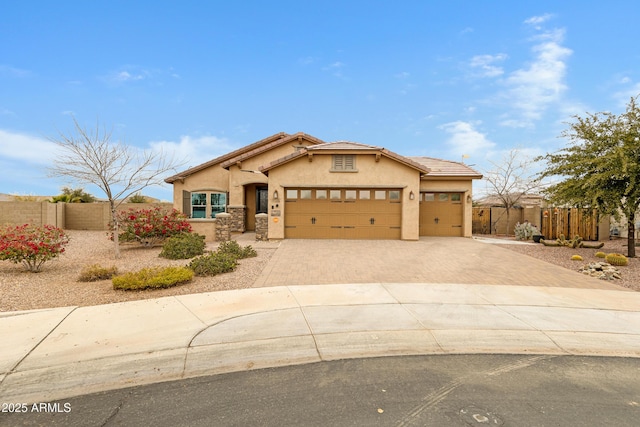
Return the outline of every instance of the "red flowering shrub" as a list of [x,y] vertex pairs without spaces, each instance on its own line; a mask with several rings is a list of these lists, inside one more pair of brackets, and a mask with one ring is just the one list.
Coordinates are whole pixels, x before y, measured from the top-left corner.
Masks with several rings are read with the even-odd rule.
[[[192,229],[188,221],[186,216],[174,209],[170,211],[158,207],[150,209],[130,209],[117,212],[117,219],[119,226],[118,238],[120,242],[138,242],[146,246],[155,246],[169,237],[183,233],[190,233]],[[111,232],[110,237],[113,241],[113,232]],[[113,229],[113,224],[110,224],[110,228]]]
[[69,241],[69,239],[62,229],[50,225],[38,226],[27,224],[19,226],[8,226],[0,229],[0,260],[8,260],[15,263],[22,262],[30,272],[39,272],[43,264],[47,261],[56,257],[65,251],[64,247]]

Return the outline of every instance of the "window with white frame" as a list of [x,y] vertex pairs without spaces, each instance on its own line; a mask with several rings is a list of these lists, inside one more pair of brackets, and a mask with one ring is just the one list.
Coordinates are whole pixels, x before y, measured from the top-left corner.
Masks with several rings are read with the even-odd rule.
[[227,200],[227,194],[224,192],[191,192],[191,218],[198,218],[202,219],[209,218],[215,218],[215,214],[226,212]]

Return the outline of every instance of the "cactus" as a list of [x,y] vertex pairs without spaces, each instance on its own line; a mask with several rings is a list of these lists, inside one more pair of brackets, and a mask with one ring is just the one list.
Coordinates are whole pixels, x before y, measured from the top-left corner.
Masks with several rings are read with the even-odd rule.
[[599,258],[605,258],[606,256],[606,254],[604,252],[600,251],[595,253],[595,256]]
[[576,254],[571,256],[571,260],[576,261],[581,261],[584,259],[581,256]]
[[607,255],[606,254],[605,261],[612,265],[619,266],[624,266],[628,265],[628,259],[624,255],[617,253],[611,253]]
[[567,240],[563,234],[560,234],[559,238],[555,241],[551,241],[541,240],[541,243],[546,246],[553,246],[555,247],[564,246],[572,248],[587,248],[598,249],[604,247],[604,241],[597,244],[588,244],[584,242],[581,237],[577,235],[571,240]]

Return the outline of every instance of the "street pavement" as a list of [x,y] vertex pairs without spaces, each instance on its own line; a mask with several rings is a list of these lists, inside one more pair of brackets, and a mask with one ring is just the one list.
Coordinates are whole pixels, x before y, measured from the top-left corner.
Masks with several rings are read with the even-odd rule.
[[[326,361],[384,356],[475,354],[566,355],[640,357],[640,294],[609,285],[599,288],[587,279],[589,288],[551,286],[483,284],[483,274],[477,274],[478,284],[458,283],[429,283],[357,283],[273,286],[170,297],[89,307],[68,307],[29,311],[0,313],[0,402],[47,402],[100,391],[201,376]],[[464,239],[479,253],[495,246]],[[278,253],[286,244],[277,249],[272,262],[282,262]],[[271,275],[275,268],[268,265],[264,274]],[[578,283],[581,276],[576,272],[570,279]]]

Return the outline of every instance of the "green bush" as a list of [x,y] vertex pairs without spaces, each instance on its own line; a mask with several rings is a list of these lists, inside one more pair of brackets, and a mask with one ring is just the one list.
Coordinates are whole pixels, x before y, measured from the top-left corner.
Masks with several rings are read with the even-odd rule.
[[87,266],[81,271],[78,281],[83,282],[90,282],[102,280],[106,280],[110,279],[117,274],[117,267],[113,266],[109,267],[103,267],[98,264]]
[[234,256],[238,259],[248,258],[257,256],[257,252],[249,245],[245,247],[240,246],[237,241],[230,240],[219,244],[217,251],[219,252],[229,254]]
[[170,259],[189,259],[203,254],[206,245],[204,240],[205,236],[194,233],[183,233],[172,237],[171,237],[164,242],[162,250],[159,256]]
[[216,251],[194,258],[187,266],[194,272],[196,276],[212,276],[233,271],[237,268],[237,258],[235,255],[218,251]]
[[137,272],[128,273],[113,277],[112,281],[114,289],[131,290],[140,290],[150,288],[166,288],[191,281],[194,274],[193,270],[183,267],[168,267],[164,268],[151,268],[143,269]]

